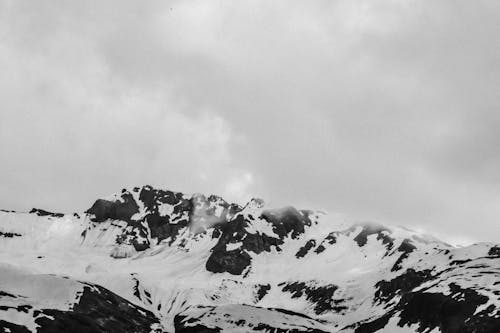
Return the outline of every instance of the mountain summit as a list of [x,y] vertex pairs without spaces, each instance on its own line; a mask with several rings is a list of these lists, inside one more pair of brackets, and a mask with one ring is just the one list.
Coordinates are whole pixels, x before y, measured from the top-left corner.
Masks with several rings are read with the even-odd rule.
[[349,223],[337,216],[292,207],[268,208],[261,199],[253,199],[243,206],[227,202],[219,196],[191,195],[144,186],[96,200],[86,212],[71,214],[53,213],[36,208],[27,213],[0,211],[0,332],[295,332],[352,332],[356,333],[389,332],[500,333],[500,244],[484,243],[458,248],[434,238],[405,228],[366,223]]

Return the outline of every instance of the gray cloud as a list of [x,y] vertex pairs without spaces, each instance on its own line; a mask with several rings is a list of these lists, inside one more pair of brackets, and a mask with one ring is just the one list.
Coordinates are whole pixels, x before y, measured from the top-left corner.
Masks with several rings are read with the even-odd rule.
[[356,218],[419,226],[460,240],[497,240],[500,211],[498,134],[499,58],[499,5],[493,1],[387,1],[383,2],[359,1],[283,2],[149,2],[145,5],[134,2],[62,3],[58,6],[24,2],[2,2],[0,13],[0,65],[4,74],[0,79],[0,151],[2,155],[0,201],[5,206],[24,210],[33,204],[60,210],[85,209],[96,195],[111,193],[122,187],[146,183],[188,191],[216,192],[240,201],[251,195],[262,196],[275,205],[289,204],[344,212]]

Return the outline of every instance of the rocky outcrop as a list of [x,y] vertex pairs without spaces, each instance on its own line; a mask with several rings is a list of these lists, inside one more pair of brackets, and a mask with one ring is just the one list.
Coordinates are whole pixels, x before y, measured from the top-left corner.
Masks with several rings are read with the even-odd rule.
[[65,215],[62,213],[55,213],[51,212],[41,209],[36,208],[32,208],[29,213],[31,214],[35,214],[38,216],[46,216],[58,218],[62,217]]
[[98,199],[86,212],[92,222],[100,223],[110,220],[126,221],[128,225],[124,229],[122,234],[117,239],[117,243],[133,245],[137,251],[142,251],[150,247],[150,244],[155,244],[168,239],[170,244],[175,241],[182,230],[188,229],[193,233],[203,232],[207,229],[230,220],[242,208],[237,205],[228,203],[218,196],[212,195],[208,197],[198,194],[188,197],[180,192],[156,189],[150,186],[145,186],[141,188],[136,187],[131,191],[123,189],[121,193],[112,199]]
[[300,281],[296,282],[281,283],[277,286],[283,287],[281,291],[291,293],[292,298],[300,298],[302,297],[309,302],[313,304],[315,314],[320,315],[326,312],[334,311],[336,313],[344,311],[348,308],[343,305],[344,301],[343,299],[334,297],[334,293],[338,288],[338,286],[332,284],[322,285],[317,285],[313,282],[305,282]]
[[133,216],[134,215],[139,212],[139,207],[135,200],[130,192],[123,190],[123,191],[119,199],[112,201],[111,200],[99,199],[85,212],[90,215],[90,219],[95,222],[101,222],[105,221],[109,219],[116,220],[131,221]]
[[[213,235],[218,238],[217,244],[212,248],[212,252],[206,264],[206,270],[216,273],[227,272],[234,275],[241,275],[251,264],[251,257],[250,253],[259,254],[265,251],[270,252],[272,248],[280,251],[280,245],[284,244],[286,237],[295,238],[304,233],[306,227],[311,225],[311,221],[308,216],[309,212],[305,211],[299,211],[292,207],[288,207],[278,210],[266,210],[259,214],[245,213],[245,209],[231,220],[223,224],[217,225]],[[258,221],[261,224],[265,224],[272,232],[268,233],[252,229],[252,225]]]

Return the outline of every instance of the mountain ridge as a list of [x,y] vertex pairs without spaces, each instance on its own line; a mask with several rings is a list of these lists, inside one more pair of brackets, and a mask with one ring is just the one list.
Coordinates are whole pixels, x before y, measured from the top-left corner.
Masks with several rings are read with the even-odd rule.
[[[63,214],[34,209],[29,213],[0,212],[0,245],[4,251],[0,256],[0,264],[12,263],[14,257],[18,259],[16,265],[35,272],[61,275],[107,288],[119,297],[154,314],[161,326],[153,329],[170,332],[357,332],[500,332],[500,248],[499,244],[485,243],[457,248],[431,237],[403,228],[374,224],[347,223],[336,216],[290,207],[277,209],[267,208],[261,199],[253,199],[243,206],[227,202],[220,196],[191,195],[144,186],[99,199],[85,213]],[[5,299],[0,297],[0,325],[8,320],[1,307]],[[10,282],[0,280],[0,290]]]

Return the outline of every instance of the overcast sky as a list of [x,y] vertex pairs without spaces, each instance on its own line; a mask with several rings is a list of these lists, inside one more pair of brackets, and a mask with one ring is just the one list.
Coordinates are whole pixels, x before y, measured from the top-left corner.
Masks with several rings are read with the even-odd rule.
[[500,1],[431,0],[343,1],[70,1],[0,1],[0,208],[27,210],[34,206],[62,212],[83,211],[97,198],[131,186],[147,184],[187,192],[217,193],[233,201],[243,201],[253,196],[264,198],[272,206],[291,204],[304,208],[322,208],[358,219],[421,227],[456,242],[500,241]]

